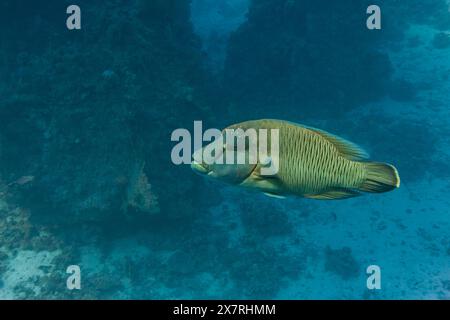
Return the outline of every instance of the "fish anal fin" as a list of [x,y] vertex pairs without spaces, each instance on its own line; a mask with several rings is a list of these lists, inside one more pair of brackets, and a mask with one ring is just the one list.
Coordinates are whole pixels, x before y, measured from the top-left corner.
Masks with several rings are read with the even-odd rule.
[[308,129],[318,134],[325,139],[334,145],[342,156],[350,160],[363,160],[369,158],[369,156],[367,152],[357,145],[347,140],[327,132],[322,130],[310,127],[305,127]]
[[265,195],[271,197],[281,199],[286,199],[286,197],[284,196],[269,192],[264,192]]
[[361,195],[359,192],[353,190],[347,189],[334,189],[329,191],[318,194],[309,194],[304,196],[307,198],[319,200],[335,200],[352,198]]

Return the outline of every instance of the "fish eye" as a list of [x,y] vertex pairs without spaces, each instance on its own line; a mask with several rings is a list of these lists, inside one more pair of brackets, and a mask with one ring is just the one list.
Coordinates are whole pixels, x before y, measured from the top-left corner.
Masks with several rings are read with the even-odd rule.
[[234,151],[236,151],[236,146],[232,146],[234,147],[232,149],[231,147],[228,143],[224,143],[223,146],[223,151],[229,150]]

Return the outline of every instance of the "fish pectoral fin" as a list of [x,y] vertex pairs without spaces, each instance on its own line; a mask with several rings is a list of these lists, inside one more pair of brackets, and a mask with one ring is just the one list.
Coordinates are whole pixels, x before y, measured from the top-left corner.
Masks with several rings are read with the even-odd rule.
[[267,176],[261,175],[256,169],[249,177],[240,184],[241,186],[259,189],[261,191],[265,193],[278,194],[281,189],[281,184],[279,178],[276,176]]
[[261,166],[265,168],[267,168],[271,166],[273,161],[272,159],[273,158],[269,156],[265,156],[260,162],[261,162]]
[[308,129],[318,134],[331,143],[335,146],[340,154],[344,157],[350,160],[363,160],[369,158],[369,156],[367,152],[357,145],[347,140],[327,132],[322,130],[310,127],[305,127]]
[[269,192],[264,192],[265,195],[271,197],[281,199],[286,199],[286,197],[284,196]]
[[319,194],[309,194],[304,196],[304,197],[312,199],[321,200],[331,200],[346,199],[356,197],[360,195],[362,195],[358,192],[350,189],[335,189]]
[[269,180],[273,183],[279,181],[279,177],[277,173],[273,174],[265,174],[261,171],[264,169],[270,168],[272,164],[272,160],[273,161],[271,157],[267,157],[265,160],[266,162],[262,164],[257,165],[251,175],[255,180]]

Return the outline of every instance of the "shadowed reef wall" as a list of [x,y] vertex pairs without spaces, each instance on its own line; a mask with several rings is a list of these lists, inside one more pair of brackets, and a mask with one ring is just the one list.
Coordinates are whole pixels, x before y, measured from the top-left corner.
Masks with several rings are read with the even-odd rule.
[[[448,26],[449,19],[446,9],[445,1],[429,1],[417,3],[402,1],[382,1],[378,3],[382,8],[382,30],[370,31],[366,28],[366,9],[373,3],[369,1],[327,1],[253,0],[250,6],[247,21],[231,36],[223,79],[224,87],[235,107],[232,112],[238,112],[247,116],[246,111],[250,110],[255,118],[261,115],[274,114],[274,110],[287,116],[295,111],[303,117],[326,117],[340,115],[365,103],[379,99],[390,93],[390,87],[399,84],[406,87],[410,84],[404,78],[399,82],[393,78],[394,71],[389,57],[385,50],[387,44],[394,43],[401,38],[409,23],[428,23],[441,27]],[[424,8],[437,14],[433,15],[423,15]]]
[[[186,118],[178,116],[184,113],[206,117],[201,90],[202,83],[207,83],[200,59],[200,43],[193,33],[189,19],[189,2],[181,0],[137,1],[77,1],[82,10],[82,31],[70,33],[65,26],[67,1],[3,1],[0,10],[5,16],[1,21],[1,85],[0,118],[7,119],[0,128],[1,164],[0,170],[3,180],[10,182],[24,175],[36,177],[32,184],[19,193],[22,201],[39,210],[41,219],[47,218],[52,222],[95,221],[118,216],[129,211],[129,204],[144,210],[146,206],[136,205],[136,197],[141,198],[138,202],[145,203],[145,197],[153,197],[150,192],[161,193],[158,210],[164,209],[165,203],[175,203],[165,198],[163,191],[184,173],[173,174],[168,143],[171,131],[182,124],[189,125]],[[171,197],[183,194],[187,191],[181,186]],[[144,180],[151,181],[145,186]],[[164,168],[156,168],[155,163]]]

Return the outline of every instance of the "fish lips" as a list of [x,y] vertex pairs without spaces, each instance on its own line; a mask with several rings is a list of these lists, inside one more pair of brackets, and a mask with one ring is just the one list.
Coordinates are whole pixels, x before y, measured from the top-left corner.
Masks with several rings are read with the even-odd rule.
[[195,172],[202,175],[208,175],[210,171],[206,168],[204,164],[197,162],[195,160],[191,162],[191,169]]

